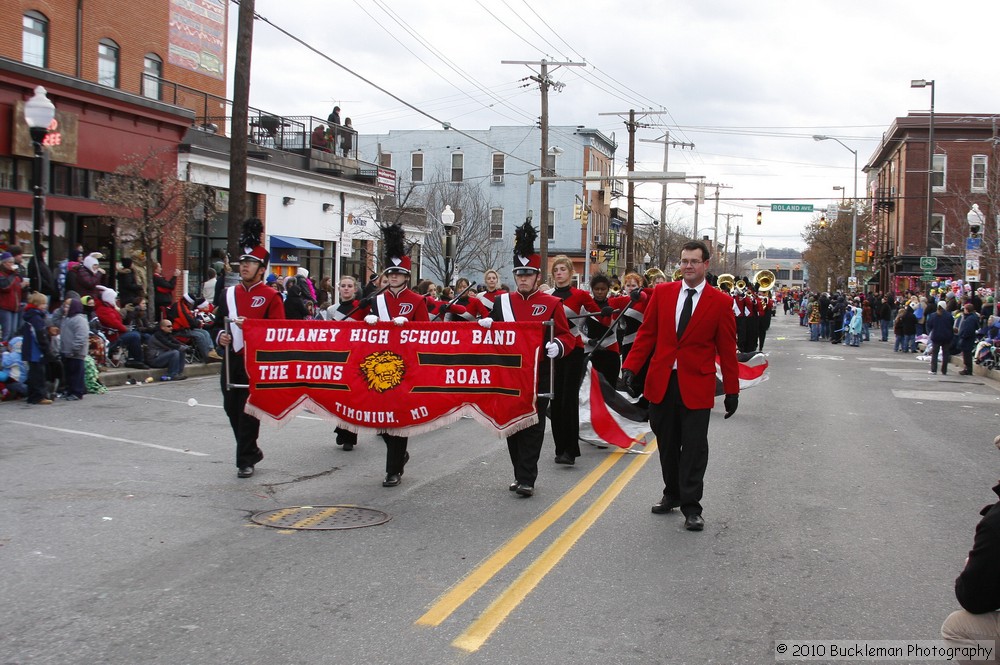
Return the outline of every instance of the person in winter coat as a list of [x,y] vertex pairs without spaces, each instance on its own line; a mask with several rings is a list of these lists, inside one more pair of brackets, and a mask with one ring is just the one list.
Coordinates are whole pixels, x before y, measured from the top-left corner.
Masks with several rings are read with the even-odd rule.
[[50,340],[46,324],[48,298],[44,293],[36,292],[29,295],[23,317],[24,321],[21,329],[23,339],[22,356],[28,365],[27,388],[27,404],[48,405],[54,403],[48,397],[46,386],[47,368],[47,359],[49,354]]
[[951,347],[954,334],[954,320],[951,313],[947,309],[947,303],[943,300],[937,303],[936,312],[927,318],[928,333],[931,344],[930,352],[931,356],[931,374],[936,374],[939,354],[942,362],[941,371],[942,375],[946,375],[951,355]]
[[285,280],[285,291],[286,297],[284,303],[285,318],[292,320],[304,320],[308,318],[308,311],[305,302],[309,295],[304,292],[301,282],[295,277],[287,277]]
[[49,304],[57,298],[58,294],[55,278],[52,273],[45,258],[46,246],[40,245],[36,256],[32,256],[28,263],[27,274],[29,278],[31,289],[42,293],[49,299]]
[[15,335],[22,296],[22,281],[15,267],[13,255],[8,252],[3,252],[0,256],[0,340],[6,342]]
[[85,296],[90,296],[95,299],[99,297],[97,286],[103,284],[105,273],[98,260],[104,256],[98,252],[93,252],[86,256],[81,263],[68,270],[66,277],[66,290],[78,293],[81,299]]
[[84,380],[84,358],[88,355],[89,343],[89,326],[83,311],[83,306],[80,298],[68,298],[63,304],[63,316],[60,328],[60,350],[63,361],[63,368],[66,384],[65,399],[73,401],[82,399],[86,391]]
[[917,318],[911,305],[908,304],[904,309],[900,322],[901,330],[903,338],[902,345],[903,345],[902,352],[908,352],[917,353],[915,341],[917,326]]
[[144,295],[144,285],[139,280],[133,268],[133,260],[129,257],[124,257],[121,261],[121,266],[116,272],[118,291],[119,297],[123,303],[133,302],[137,298]]
[[187,347],[176,340],[172,334],[172,323],[169,318],[164,317],[159,323],[159,328],[147,339],[146,348],[146,362],[151,367],[168,369],[168,375],[163,377],[162,380],[169,381],[183,380],[187,378],[183,373],[185,362],[185,352]]
[[177,279],[182,272],[178,269],[174,269],[173,276],[169,279],[165,278],[162,273],[162,266],[158,261],[154,266],[153,284],[155,289],[154,300],[155,315],[157,320],[163,318],[165,312],[170,306],[174,300],[173,295],[176,285]]
[[964,313],[958,333],[959,341],[959,347],[962,353],[964,368],[960,373],[962,375],[971,375],[973,368],[973,349],[975,348],[977,333],[979,327],[979,318],[972,303],[966,303],[964,307]]

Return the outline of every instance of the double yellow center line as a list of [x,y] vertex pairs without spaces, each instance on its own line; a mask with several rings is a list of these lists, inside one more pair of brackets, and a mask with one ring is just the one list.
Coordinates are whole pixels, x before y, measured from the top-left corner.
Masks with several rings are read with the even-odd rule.
[[[637,455],[629,465],[583,514],[568,527],[467,629],[452,642],[453,646],[471,652],[478,650],[506,618],[598,519],[652,455],[657,446],[652,443],[647,446],[647,454]],[[560,518],[588,492],[626,453],[610,455],[551,507],[522,530],[435,602],[429,610],[416,621],[417,625],[438,626]]]

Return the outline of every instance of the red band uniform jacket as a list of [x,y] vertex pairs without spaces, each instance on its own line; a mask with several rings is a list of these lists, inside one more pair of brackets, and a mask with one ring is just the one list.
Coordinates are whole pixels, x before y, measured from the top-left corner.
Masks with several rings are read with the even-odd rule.
[[725,394],[739,394],[739,388],[735,318],[733,312],[733,299],[716,288],[706,284],[681,340],[677,340],[675,319],[678,300],[683,281],[656,285],[644,315],[644,323],[640,328],[623,368],[638,374],[647,358],[651,356],[650,366],[645,381],[644,393],[649,402],[658,403],[663,401],[674,364],[677,363],[678,380],[683,403],[689,409],[711,409],[714,405],[716,381],[716,356],[717,350]]

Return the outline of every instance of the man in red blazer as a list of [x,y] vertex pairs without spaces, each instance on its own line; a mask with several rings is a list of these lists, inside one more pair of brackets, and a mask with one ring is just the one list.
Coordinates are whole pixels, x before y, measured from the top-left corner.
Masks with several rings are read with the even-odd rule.
[[623,368],[623,378],[630,391],[636,394],[635,377],[648,357],[652,356],[643,391],[650,404],[650,424],[657,441],[665,488],[661,500],[651,508],[653,513],[663,514],[678,506],[685,516],[685,528],[697,532],[704,528],[702,512],[703,481],[708,459],[708,427],[715,396],[717,356],[722,371],[727,419],[737,410],[739,389],[736,330],[732,298],[706,283],[710,254],[704,242],[692,241],[684,245],[680,254],[683,280],[656,286],[645,312],[644,320]]

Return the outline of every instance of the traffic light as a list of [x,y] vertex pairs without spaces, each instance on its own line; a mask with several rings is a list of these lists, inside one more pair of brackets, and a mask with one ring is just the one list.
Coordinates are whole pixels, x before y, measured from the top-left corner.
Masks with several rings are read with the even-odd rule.
[[855,264],[865,264],[868,255],[865,250],[855,250]]
[[591,260],[596,262],[597,256],[598,258],[598,254],[597,250],[591,250],[590,252],[590,256]]
[[827,226],[827,221],[825,215],[824,215],[820,217],[818,225],[820,229],[825,229]]
[[574,204],[573,209],[573,219],[578,220],[582,219],[582,208],[583,208],[581,204]]
[[582,210],[580,219],[582,225],[587,225],[589,218],[589,209],[585,206]]
[[874,263],[875,255],[875,251],[873,250],[868,250],[867,255],[869,265]]
[[762,212],[758,210],[756,217],[756,224],[761,226],[762,222]]

